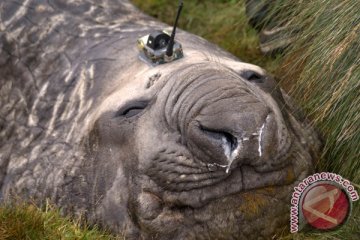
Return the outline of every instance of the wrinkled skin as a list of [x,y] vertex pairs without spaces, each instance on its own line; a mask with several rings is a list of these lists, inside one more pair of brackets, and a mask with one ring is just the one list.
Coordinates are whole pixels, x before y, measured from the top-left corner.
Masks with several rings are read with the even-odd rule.
[[293,186],[312,171],[313,164],[319,151],[319,143],[313,130],[297,112],[288,96],[283,93],[271,77],[259,67],[242,62],[215,46],[196,36],[180,30],[177,38],[184,46],[185,58],[171,63],[152,67],[139,59],[135,44],[136,39],[154,30],[169,27],[142,14],[126,1],[105,0],[95,1],[34,1],[29,0],[20,5],[15,1],[1,2],[0,105],[0,201],[11,201],[15,196],[43,203],[47,197],[59,206],[65,214],[84,215],[89,222],[99,224],[131,239],[259,239],[273,236],[288,223],[288,207]]

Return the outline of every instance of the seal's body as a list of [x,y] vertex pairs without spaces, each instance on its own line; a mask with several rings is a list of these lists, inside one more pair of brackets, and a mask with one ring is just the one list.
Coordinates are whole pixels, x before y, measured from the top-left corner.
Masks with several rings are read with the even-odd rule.
[[219,48],[194,35],[180,31],[176,39],[183,44],[185,58],[154,67],[142,61],[138,56],[136,40],[154,30],[169,27],[141,13],[128,2],[119,0],[83,1],[42,1],[28,0],[20,4],[16,1],[1,2],[0,103],[0,197],[3,201],[18,197],[42,202],[48,197],[66,213],[85,216],[90,222],[97,223],[133,239],[252,239],[272,236],[277,229],[287,225],[288,207],[293,185],[312,171],[312,162],[319,150],[316,135],[304,120],[295,115],[289,100],[261,68],[242,62]]

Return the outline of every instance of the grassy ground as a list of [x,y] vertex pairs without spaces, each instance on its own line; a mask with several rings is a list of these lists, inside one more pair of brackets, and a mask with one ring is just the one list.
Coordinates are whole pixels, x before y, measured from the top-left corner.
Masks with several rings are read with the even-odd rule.
[[[40,209],[31,204],[22,204],[15,207],[11,206],[4,206],[0,207],[0,240],[125,240],[121,237],[117,237],[103,231],[98,230],[96,227],[88,227],[76,221],[66,218],[61,217],[59,211],[55,208],[49,205],[44,209]],[[299,233],[289,235],[285,233],[281,240],[356,240],[360,239],[360,223],[359,215],[356,215],[349,220],[349,222],[337,231],[326,233]]]
[[31,204],[19,204],[21,205],[11,206],[0,206],[0,240],[109,240],[124,239],[122,238],[117,238],[103,231],[100,231],[95,227],[90,228],[79,222],[81,221],[76,221],[61,217],[59,211],[50,205],[48,204],[45,209],[40,209]]
[[[201,36],[231,52],[242,60],[262,66],[275,75],[310,116],[326,140],[323,157],[318,164],[318,171],[333,171],[341,174],[358,186],[360,185],[360,100],[358,96],[360,91],[360,56],[359,22],[360,1],[355,0],[331,1],[324,0],[304,1],[274,0],[274,14],[271,19],[290,19],[292,28],[289,28],[288,34],[292,34],[291,29],[297,29],[296,40],[283,56],[271,57],[264,57],[259,50],[259,42],[257,34],[247,23],[243,1],[235,0],[219,0],[215,1],[195,0],[185,2],[185,6],[180,22],[180,28]],[[77,221],[61,218],[58,211],[50,207],[41,210],[31,205],[21,205],[17,207],[0,207],[0,240],[47,239],[115,239],[115,237],[80,225]],[[360,239],[360,207],[356,206],[348,223],[337,231],[326,233],[301,233],[286,236],[282,239],[310,239]],[[144,11],[164,22],[173,24],[177,1],[171,0],[132,0],[135,4]]]

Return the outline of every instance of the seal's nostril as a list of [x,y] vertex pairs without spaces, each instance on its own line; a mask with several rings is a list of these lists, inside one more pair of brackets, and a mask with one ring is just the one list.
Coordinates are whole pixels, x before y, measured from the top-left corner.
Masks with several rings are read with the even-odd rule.
[[226,142],[230,148],[230,152],[236,151],[235,150],[238,146],[238,142],[237,138],[232,135],[231,134],[226,132],[222,132],[223,136],[224,135]]
[[200,128],[205,134],[214,139],[219,140],[226,146],[224,146],[225,154],[228,156],[230,156],[233,151],[235,151],[238,146],[238,141],[236,137],[229,133],[224,131],[219,130],[215,130],[207,128],[201,125],[200,124]]

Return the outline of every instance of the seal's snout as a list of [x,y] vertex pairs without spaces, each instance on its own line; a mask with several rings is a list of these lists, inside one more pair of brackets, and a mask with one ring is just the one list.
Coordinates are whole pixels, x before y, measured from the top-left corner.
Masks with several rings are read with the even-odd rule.
[[187,133],[189,147],[196,156],[202,161],[219,167],[223,167],[227,171],[242,164],[257,165],[259,161],[269,159],[272,154],[273,148],[269,147],[274,144],[277,130],[270,108],[258,100],[254,97],[249,96],[246,102],[238,102],[235,98],[231,100],[227,99],[210,104],[203,108],[200,113],[189,125]]

